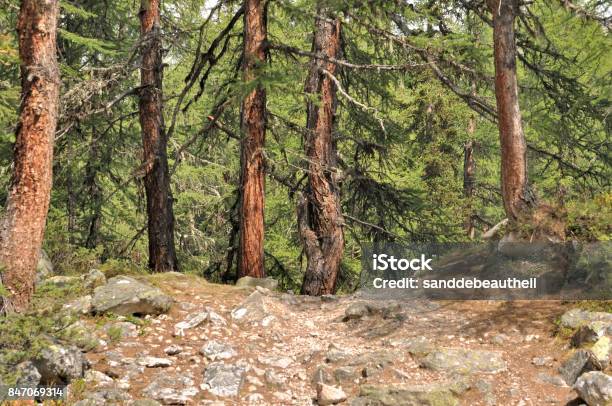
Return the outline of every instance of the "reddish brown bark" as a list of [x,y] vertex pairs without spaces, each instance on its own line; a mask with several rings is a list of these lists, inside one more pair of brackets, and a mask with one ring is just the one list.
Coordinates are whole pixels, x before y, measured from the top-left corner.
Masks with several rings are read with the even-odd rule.
[[[318,58],[312,58],[304,91],[309,95],[317,95],[318,102],[309,98],[307,102],[307,133],[305,141],[305,150],[308,160],[308,186],[298,205],[298,223],[307,259],[307,266],[301,290],[303,294],[315,295],[334,294],[344,247],[343,222],[335,169],[336,165],[336,150],[332,134],[335,119],[336,101],[336,89],[332,80],[324,70],[334,75],[337,68],[335,64],[326,62]],[[340,21],[326,17],[324,11],[319,10],[315,23],[315,30],[312,49],[313,53],[329,58],[339,58],[340,46]]]
[[[257,85],[244,99],[242,104],[241,121],[242,136],[241,149],[241,192],[239,215],[238,277],[247,276],[260,278],[265,276],[264,261],[264,214],[265,172],[264,152],[266,117],[265,113],[266,105],[266,91],[261,85]],[[256,80],[258,76],[258,72],[266,61],[267,21],[265,1],[257,0],[245,0],[244,29],[243,79],[247,83]]]
[[16,311],[20,312],[26,310],[34,291],[35,271],[43,239],[52,183],[52,164],[54,137],[57,123],[60,79],[56,51],[56,37],[59,2],[55,0],[22,0],[17,26],[21,67],[21,104],[14,148],[14,165],[5,214],[0,223],[0,263],[2,267],[2,283],[11,295],[2,299],[1,310],[5,312]]
[[527,172],[527,148],[523,130],[519,105],[516,66],[516,49],[514,25],[514,21],[519,9],[519,0],[488,0],[489,7],[493,15],[494,35],[495,89],[498,113],[498,121],[501,149],[501,186],[504,206],[507,217],[512,221],[516,221],[529,211],[536,201],[529,188]]
[[144,179],[147,201],[149,256],[149,268],[154,272],[178,271],[178,266],[174,242],[174,220],[167,155],[167,137],[165,132],[163,116],[162,86],[163,74],[160,14],[160,0],[142,0],[140,14],[142,50],[141,82],[139,110],[143,145],[143,157],[146,172]]

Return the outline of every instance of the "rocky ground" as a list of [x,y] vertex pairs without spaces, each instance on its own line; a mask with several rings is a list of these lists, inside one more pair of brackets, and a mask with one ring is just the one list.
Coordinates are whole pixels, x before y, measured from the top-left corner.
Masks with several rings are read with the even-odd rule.
[[[310,405],[314,404],[385,405],[609,405],[612,398],[612,378],[609,374],[610,336],[612,332],[612,313],[580,311],[560,302],[442,302],[412,301],[404,302],[367,300],[358,294],[350,296],[304,297],[253,286],[253,281],[243,281],[244,287],[210,284],[199,278],[178,273],[137,278],[120,276],[107,280],[94,270],[83,280],[94,292],[66,305],[64,310],[84,314],[79,322],[70,327],[81,334],[83,352],[74,347],[52,346],[34,360],[20,364],[24,382],[70,381],[70,405],[147,405],[170,404],[205,405]],[[102,323],[90,314],[118,314]],[[50,283],[62,283],[55,276]],[[262,283],[273,288],[272,280]]]

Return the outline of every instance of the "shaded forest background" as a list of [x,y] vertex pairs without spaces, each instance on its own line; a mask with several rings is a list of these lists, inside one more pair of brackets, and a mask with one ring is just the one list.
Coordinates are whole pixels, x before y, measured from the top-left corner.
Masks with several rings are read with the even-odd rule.
[[[492,30],[482,2],[468,0],[415,2],[409,5],[388,1],[363,4],[346,0],[329,3],[342,21],[342,61],[338,74],[338,104],[334,135],[338,151],[338,175],[346,241],[339,282],[342,291],[355,288],[360,270],[360,243],[375,241],[467,241],[473,226],[475,239],[505,217],[499,187],[500,146],[494,106]],[[241,81],[242,21],[239,2],[168,0],[162,3],[164,63],[164,115],[169,138],[168,153],[174,204],[176,249],[181,269],[220,282],[234,278],[240,155],[240,108],[243,97],[256,85],[263,85],[267,92],[265,247],[266,273],[280,280],[283,288],[299,290],[305,262],[297,227],[296,202],[306,184],[303,139],[306,117],[305,89],[316,6],[311,0],[268,2],[269,61],[255,84]],[[139,41],[139,2],[80,0],[61,3],[58,40],[62,87],[60,121],[56,136],[53,189],[44,246],[61,273],[83,272],[95,266],[120,270],[146,271],[148,258],[142,144],[138,115]],[[529,148],[529,178],[538,196],[564,217],[569,238],[610,240],[612,209],[610,150],[611,136],[612,55],[608,21],[595,17],[608,11],[604,2],[584,1],[579,12],[561,2],[537,0],[517,19],[518,70],[523,124]],[[0,0],[0,205],[4,206],[8,189],[20,87],[18,53],[14,29],[19,9],[18,1]],[[471,149],[475,163],[475,176],[465,180],[466,153]],[[403,26],[390,17],[400,15]]]

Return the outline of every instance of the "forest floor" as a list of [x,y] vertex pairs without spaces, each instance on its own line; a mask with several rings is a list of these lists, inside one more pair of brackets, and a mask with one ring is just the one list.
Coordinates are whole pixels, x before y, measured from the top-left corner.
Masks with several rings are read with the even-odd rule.
[[[571,405],[576,393],[559,379],[557,369],[568,352],[567,340],[559,336],[556,321],[569,305],[548,301],[417,302],[367,301],[357,295],[319,298],[298,296],[261,289],[241,289],[231,286],[210,284],[200,278],[172,274],[149,278],[176,301],[168,314],[147,317],[138,334],[109,341],[87,355],[92,370],[104,373],[134,399],[167,397],[163,403],[184,402],[188,404],[301,405],[317,404],[317,383],[322,382],[342,391],[319,395],[339,400],[346,394],[346,404],[364,405],[376,398],[393,403],[401,399],[422,398],[422,404],[501,405]],[[199,326],[178,331],[175,326],[198,313],[212,311],[223,319],[211,317]],[[215,396],[212,392],[227,394],[235,389],[234,374],[239,386],[237,396]],[[426,403],[429,395],[442,399],[439,403]],[[208,344],[208,351],[200,352]]]

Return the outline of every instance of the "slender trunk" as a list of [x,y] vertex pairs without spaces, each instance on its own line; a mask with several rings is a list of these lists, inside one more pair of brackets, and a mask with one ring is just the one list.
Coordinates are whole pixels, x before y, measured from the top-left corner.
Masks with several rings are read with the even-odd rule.
[[90,214],[88,222],[88,230],[85,245],[86,248],[92,249],[97,246],[99,239],[99,232],[101,224],[101,213],[103,193],[97,182],[97,174],[99,170],[99,163],[101,158],[99,152],[99,148],[97,140],[97,135],[92,127],[92,137],[90,145],[90,149],[88,162],[86,163],[84,184],[90,200]]
[[[305,141],[305,152],[308,159],[308,187],[298,206],[298,222],[307,260],[307,265],[302,288],[302,294],[316,295],[334,294],[344,247],[343,222],[335,170],[336,164],[336,149],[332,134],[335,119],[336,101],[336,90],[333,82],[323,69],[334,75],[338,66],[316,58],[312,58],[304,91],[309,95],[317,95],[318,101],[309,98],[307,102],[307,133]],[[315,23],[315,30],[312,49],[315,54],[332,58],[339,58],[340,48],[340,21],[327,16],[325,10],[319,10]]]
[[34,291],[35,270],[42,244],[49,204],[52,181],[52,164],[54,137],[57,125],[60,82],[56,48],[56,37],[59,2],[55,0],[22,0],[17,27],[19,38],[19,51],[21,63],[21,104],[14,148],[14,165],[5,214],[0,223],[0,261],[2,273],[2,283],[10,295],[1,299],[0,311],[6,312],[15,311],[22,312],[27,308]]
[[163,72],[160,15],[160,0],[142,0],[140,13],[142,49],[141,85],[139,110],[144,153],[143,158],[146,168],[144,180],[147,202],[149,254],[149,268],[154,272],[178,271],[178,266],[174,242],[174,218],[172,206],[173,201],[170,189],[170,181],[167,156],[167,139],[164,128],[162,96],[162,78]]
[[464,164],[463,168],[464,172],[464,179],[463,183],[464,195],[466,199],[466,210],[467,212],[465,222],[466,235],[467,235],[469,239],[473,239],[475,234],[473,204],[473,198],[475,183],[475,177],[476,163],[474,157],[474,142],[471,138],[473,136],[475,128],[475,117],[471,116],[469,120],[468,129],[468,134],[470,135],[470,139],[464,144]]
[[[265,276],[264,261],[264,200],[265,174],[264,161],[266,92],[262,85],[258,85],[243,99],[241,117],[242,138],[241,147],[241,199],[239,213],[239,223],[238,277],[249,276],[261,278]],[[247,83],[257,79],[258,72],[266,61],[267,21],[265,1],[257,0],[245,0],[244,29],[243,79]]]
[[527,166],[526,143],[523,131],[519,105],[516,66],[516,48],[514,26],[514,20],[519,11],[519,0],[487,0],[493,16],[494,35],[495,87],[498,115],[498,121],[501,149],[501,186],[505,211],[510,221],[517,221],[535,205],[535,198],[529,188],[527,173]]

